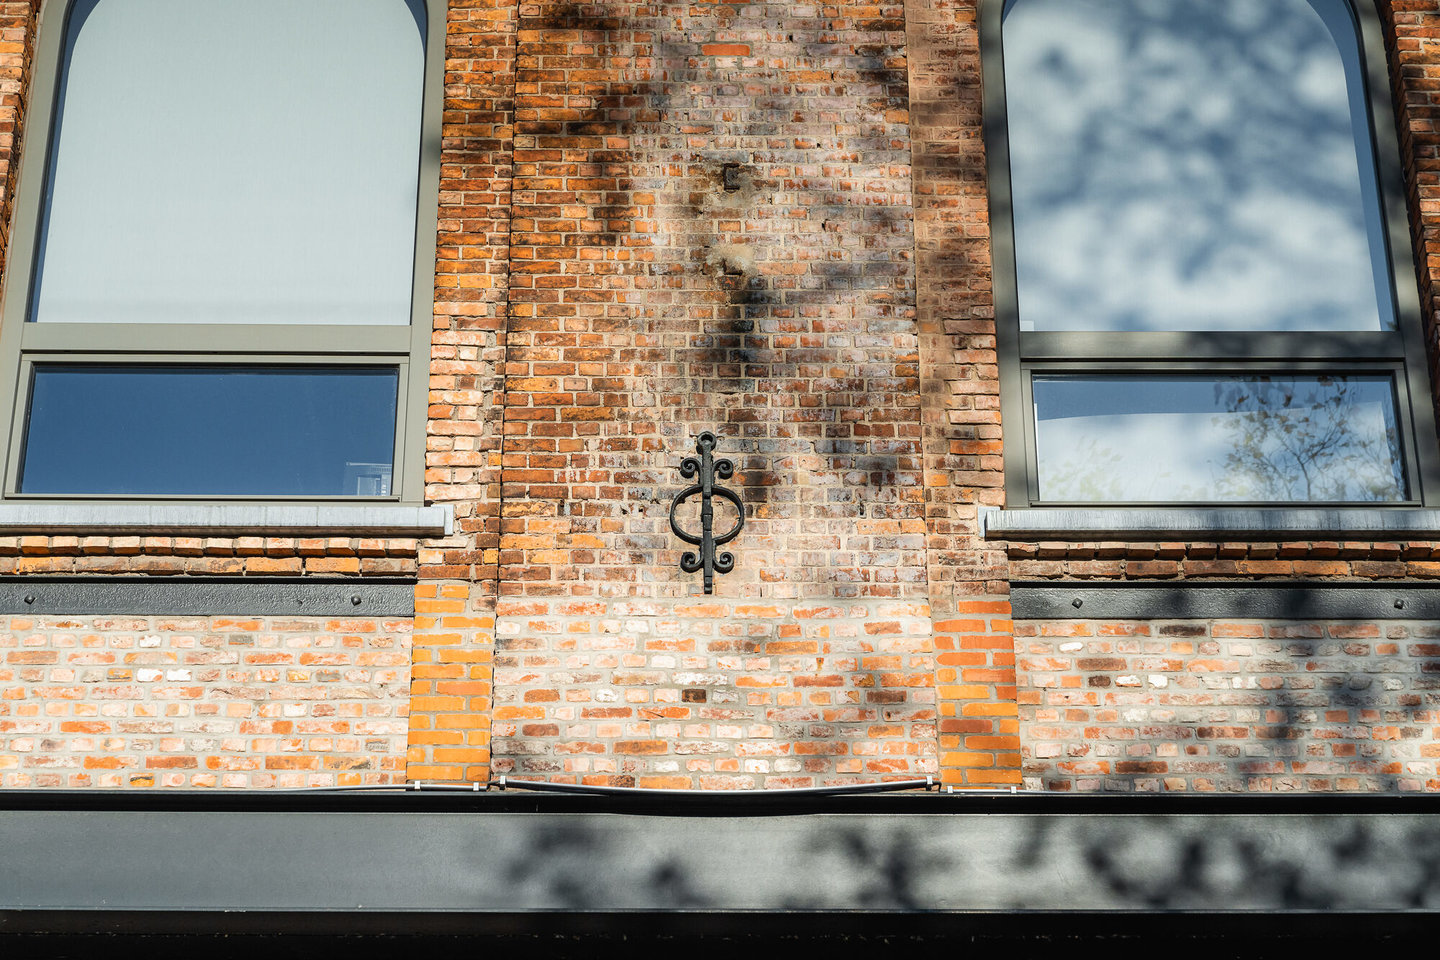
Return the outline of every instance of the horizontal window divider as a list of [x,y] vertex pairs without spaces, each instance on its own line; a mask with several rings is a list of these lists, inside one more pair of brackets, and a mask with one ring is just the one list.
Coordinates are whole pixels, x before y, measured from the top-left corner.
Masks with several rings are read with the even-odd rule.
[[1104,507],[1043,507],[1024,509],[1006,509],[982,506],[978,512],[980,534],[985,539],[1020,541],[1210,541],[1220,538],[1244,540],[1323,540],[1361,539],[1378,540],[1440,539],[1440,510],[1411,507],[1194,507],[1126,508]]
[[150,354],[273,354],[286,356],[336,356],[353,355],[409,357],[412,349],[412,331],[408,325],[387,326],[367,325],[191,324],[89,324],[24,323],[20,348],[24,353]]
[[1023,361],[1086,361],[1098,365],[1134,360],[1181,361],[1208,359],[1254,365],[1284,366],[1294,361],[1403,360],[1406,354],[1402,336],[1395,332],[1185,332],[1150,333],[1078,332],[1021,332],[1020,351]]
[[130,503],[110,502],[88,503],[14,502],[0,503],[0,535],[28,534],[110,536],[135,535],[205,535],[229,537],[282,535],[421,538],[447,536],[454,531],[453,511],[449,505],[413,506],[400,504],[268,503]]

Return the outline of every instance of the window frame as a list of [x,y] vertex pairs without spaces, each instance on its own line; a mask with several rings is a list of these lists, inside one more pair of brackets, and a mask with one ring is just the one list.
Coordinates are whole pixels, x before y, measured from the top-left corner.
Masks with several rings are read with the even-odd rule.
[[[1424,322],[1385,44],[1377,0],[1344,0],[1355,22],[1368,119],[1397,327],[1394,331],[1316,332],[1179,331],[1175,332],[1021,332],[1020,323],[1002,31],[1005,0],[980,0],[979,28],[994,305],[1006,503],[1009,510],[1064,508],[1164,508],[1403,509],[1440,506],[1440,452],[1424,334]],[[1230,375],[1393,374],[1408,499],[1396,501],[1287,501],[1282,503],[1234,501],[1046,501],[1038,497],[1032,376],[1046,373],[1123,374],[1132,372]]]
[[[424,0],[426,15],[420,138],[416,145],[418,174],[410,316],[408,325],[342,324],[30,323],[36,266],[65,39],[75,0],[55,0],[41,8],[17,175],[17,185],[0,302],[0,396],[9,410],[0,496],[3,501],[128,502],[158,503],[179,501],[422,505],[424,501],[425,443],[438,245],[441,132],[448,0]],[[238,363],[388,366],[399,370],[392,493],[384,497],[342,496],[83,495],[22,493],[18,487],[32,372],[35,363],[106,363],[148,363],[226,366]]]

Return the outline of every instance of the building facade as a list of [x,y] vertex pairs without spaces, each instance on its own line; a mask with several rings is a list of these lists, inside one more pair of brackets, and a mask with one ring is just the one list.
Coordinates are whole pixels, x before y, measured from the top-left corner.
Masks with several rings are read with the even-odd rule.
[[[231,3],[224,24],[192,16],[193,4],[117,0],[0,3],[0,175],[8,224],[1,348],[11,420],[0,505],[0,786],[14,788],[266,788],[486,781],[499,777],[630,787],[749,790],[934,777],[942,786],[1072,792],[1425,792],[1440,788],[1440,442],[1435,437],[1439,4],[1409,0],[915,0],[886,4],[319,1]],[[745,507],[733,561],[707,594],[670,525],[683,463],[705,431]],[[674,510],[675,524],[700,523],[694,499]]]

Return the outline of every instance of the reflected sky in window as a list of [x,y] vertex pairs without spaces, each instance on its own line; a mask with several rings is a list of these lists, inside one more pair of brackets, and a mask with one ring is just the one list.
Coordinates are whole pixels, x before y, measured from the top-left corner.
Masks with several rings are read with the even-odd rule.
[[1020,318],[1024,330],[1087,331],[1250,330],[1317,331],[1393,329],[1393,309],[1355,26],[1344,0],[1010,0],[1003,35]]
[[1406,499],[1393,384],[1389,377],[1347,376],[1282,377],[1128,376],[1036,376],[1033,383],[1040,498],[1052,502],[1230,501],[1235,502],[1381,502]]
[[396,421],[398,373],[395,367],[330,366],[146,365],[44,365],[35,367],[21,473],[21,490],[26,493],[97,495],[326,496],[385,496],[391,493]]

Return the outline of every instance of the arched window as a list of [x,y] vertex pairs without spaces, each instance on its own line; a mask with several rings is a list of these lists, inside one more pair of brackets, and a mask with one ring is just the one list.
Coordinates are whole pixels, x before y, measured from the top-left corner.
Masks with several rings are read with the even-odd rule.
[[442,55],[444,3],[421,0],[74,0],[47,5],[41,30],[0,339],[17,396],[5,479],[7,496],[369,498],[418,501],[423,412],[433,285],[438,159],[421,148],[438,144],[438,56]]
[[1003,358],[1008,494],[1012,505],[1167,502],[1420,504],[1435,467],[1435,432],[1383,56],[1373,9],[1341,0],[1006,0],[986,7],[987,145],[990,151],[998,330]]

